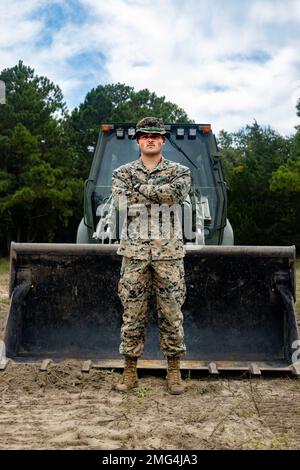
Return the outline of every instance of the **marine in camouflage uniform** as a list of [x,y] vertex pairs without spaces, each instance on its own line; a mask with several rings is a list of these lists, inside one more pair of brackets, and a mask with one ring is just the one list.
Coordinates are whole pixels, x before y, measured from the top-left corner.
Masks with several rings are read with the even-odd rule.
[[[144,165],[142,158],[120,167],[114,171],[112,179],[112,192],[114,200],[119,209],[126,211],[127,223],[123,227],[118,254],[123,256],[118,293],[124,309],[121,336],[120,353],[131,359],[140,357],[144,347],[149,296],[153,288],[156,295],[156,301],[161,350],[165,356],[179,358],[187,351],[184,343],[183,316],[181,310],[186,294],[183,258],[185,254],[181,232],[178,228],[180,222],[177,211],[171,211],[170,218],[171,224],[169,233],[165,233],[160,219],[153,224],[153,207],[179,208],[188,194],[190,186],[190,172],[189,168],[161,157],[159,163],[151,170]],[[135,137],[145,133],[166,135],[162,121],[155,118],[145,118],[138,123]],[[146,217],[146,230],[141,231],[141,213]]]

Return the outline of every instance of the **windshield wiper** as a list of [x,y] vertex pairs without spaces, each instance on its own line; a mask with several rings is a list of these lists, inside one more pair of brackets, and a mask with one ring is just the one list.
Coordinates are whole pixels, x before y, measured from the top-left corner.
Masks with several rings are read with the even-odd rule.
[[184,155],[187,160],[198,170],[200,169],[196,166],[196,165],[191,159],[178,144],[171,139],[171,137],[168,138],[168,139],[171,145]]

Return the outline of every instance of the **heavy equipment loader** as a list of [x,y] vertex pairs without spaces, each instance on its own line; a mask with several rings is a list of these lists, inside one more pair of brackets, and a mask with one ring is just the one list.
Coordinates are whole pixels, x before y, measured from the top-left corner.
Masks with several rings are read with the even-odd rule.
[[[299,376],[299,340],[294,306],[295,296],[295,247],[265,246],[234,246],[232,229],[227,217],[227,190],[215,137],[208,124],[171,124],[166,126],[169,133],[163,152],[165,158],[178,162],[190,168],[192,177],[191,191],[181,207],[184,243],[186,248],[185,262],[187,297],[183,309],[187,353],[182,362],[182,368],[207,370],[214,375],[223,370],[245,370],[257,375],[264,371],[289,371]],[[2,365],[7,363],[6,357],[19,361],[43,361],[44,367],[51,360],[76,358],[84,360],[84,369],[91,367],[117,367],[123,364],[118,351],[122,313],[122,307],[117,294],[117,286],[120,273],[121,258],[117,253],[123,217],[116,209],[111,193],[112,171],[121,165],[139,158],[139,147],[132,138],[135,131],[133,124],[102,124],[89,175],[84,188],[84,216],[79,226],[76,244],[41,244],[11,243],[10,293],[11,303],[5,330],[5,340],[2,346]],[[155,316],[155,299],[149,295],[149,317],[145,350],[139,367],[157,368],[166,367],[160,352]]]

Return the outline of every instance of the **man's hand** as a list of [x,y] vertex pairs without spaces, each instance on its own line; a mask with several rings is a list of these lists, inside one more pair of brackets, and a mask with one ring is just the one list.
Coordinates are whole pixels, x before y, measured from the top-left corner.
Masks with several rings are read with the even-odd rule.
[[167,182],[169,178],[161,179],[160,184],[141,184],[138,189],[140,193],[153,202],[157,203],[161,203],[172,204],[177,203],[181,204],[189,193],[191,181],[190,170],[186,167],[179,171],[173,178]]

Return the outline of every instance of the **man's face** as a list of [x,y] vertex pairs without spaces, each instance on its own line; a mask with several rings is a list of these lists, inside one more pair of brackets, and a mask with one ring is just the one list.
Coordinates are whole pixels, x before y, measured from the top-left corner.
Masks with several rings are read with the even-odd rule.
[[155,156],[161,154],[163,145],[164,145],[165,139],[163,135],[152,133],[154,134],[148,133],[144,133],[146,134],[142,134],[138,137],[137,142],[140,148],[142,154],[146,155],[147,156]]

